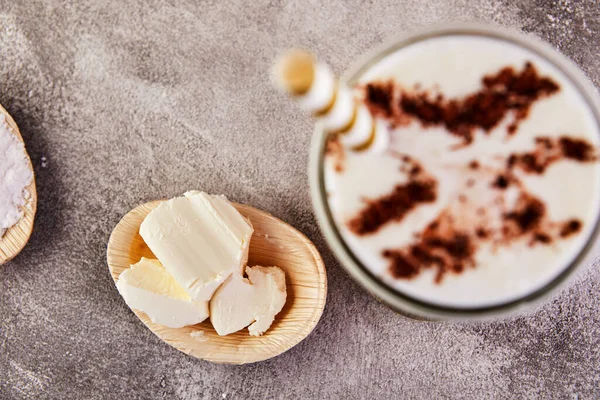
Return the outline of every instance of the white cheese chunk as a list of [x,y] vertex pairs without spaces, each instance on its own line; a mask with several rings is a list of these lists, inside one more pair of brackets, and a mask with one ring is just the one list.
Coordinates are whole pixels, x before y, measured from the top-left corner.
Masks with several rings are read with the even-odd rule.
[[208,301],[196,302],[192,300],[187,292],[175,281],[158,260],[143,258],[139,262],[122,272],[118,278],[117,287],[129,307],[146,313],[152,322],[173,328],[177,328],[202,322],[208,317]]
[[241,274],[247,261],[249,244],[253,229],[249,221],[242,216],[224,196],[209,195],[202,192],[193,191],[185,193],[183,197],[179,197],[163,202],[148,215],[140,226],[140,234],[146,243],[167,270],[195,301],[208,301],[220,285],[234,272]]
[[285,274],[279,267],[268,267],[256,266],[246,268],[248,279],[239,274],[232,274],[217,291],[210,302],[210,318],[213,326],[219,335],[223,336],[237,331],[249,325],[248,329],[251,336],[260,336],[270,327],[276,314],[280,312],[284,305],[286,300]]

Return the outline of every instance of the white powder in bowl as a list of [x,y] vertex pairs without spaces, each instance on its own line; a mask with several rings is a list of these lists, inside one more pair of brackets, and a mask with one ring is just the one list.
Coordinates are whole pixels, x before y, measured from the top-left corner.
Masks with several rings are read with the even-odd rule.
[[33,174],[29,166],[29,160],[23,144],[12,132],[7,123],[4,115],[0,113],[0,239],[3,236],[6,230],[16,224],[24,215],[23,209],[32,195],[25,188],[32,182]]

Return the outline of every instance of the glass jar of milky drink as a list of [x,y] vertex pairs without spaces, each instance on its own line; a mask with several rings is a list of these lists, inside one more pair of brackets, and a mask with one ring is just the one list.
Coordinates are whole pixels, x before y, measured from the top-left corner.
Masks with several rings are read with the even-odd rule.
[[589,263],[597,240],[600,203],[600,164],[598,160],[600,107],[593,87],[571,62],[538,40],[495,28],[463,24],[436,28],[409,35],[363,59],[341,79],[389,131],[389,141],[384,151],[372,152],[340,145],[341,134],[328,136],[318,124],[313,140],[310,171],[312,195],[318,219],[330,245],[347,271],[378,298],[399,311],[426,318],[482,318],[513,312],[547,297],[579,268]]

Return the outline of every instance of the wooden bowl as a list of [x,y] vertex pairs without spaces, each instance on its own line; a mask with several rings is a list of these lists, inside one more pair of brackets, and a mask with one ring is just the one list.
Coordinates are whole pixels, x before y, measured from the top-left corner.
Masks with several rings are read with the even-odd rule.
[[[24,215],[15,225],[8,229],[0,239],[0,265],[4,264],[12,259],[21,251],[28,241],[33,230],[34,220],[37,207],[37,194],[35,182],[35,177],[34,175],[31,182],[26,188],[30,194],[30,198],[27,206],[23,207]],[[0,104],[0,113],[4,114],[6,123],[8,124],[17,138],[22,142],[24,142],[17,125],[13,119],[5,109]],[[33,175],[33,168],[28,153],[27,155],[29,166]]]
[[[218,336],[208,319],[200,324],[176,329],[153,323],[146,314],[137,310],[132,310],[149,329],[168,344],[189,355],[216,363],[243,364],[265,360],[285,352],[303,340],[315,327],[322,313],[326,300],[327,282],[324,264],[318,251],[309,239],[293,227],[267,213],[246,205],[234,204],[237,210],[252,222],[254,229],[249,252],[249,265],[277,266],[283,269],[286,275],[287,299],[283,310],[277,315],[273,324],[263,336],[257,337],[250,336],[247,329],[225,336]],[[153,201],[139,206],[125,215],[112,232],[108,245],[107,260],[112,277],[116,283],[122,271],[139,261],[141,257],[156,258],[138,233],[140,225],[149,212],[159,205],[161,201]]]

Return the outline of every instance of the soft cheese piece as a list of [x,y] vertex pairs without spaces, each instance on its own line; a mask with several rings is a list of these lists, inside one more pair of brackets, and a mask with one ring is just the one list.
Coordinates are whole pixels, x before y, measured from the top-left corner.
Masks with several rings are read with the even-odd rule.
[[280,312],[284,305],[286,300],[285,274],[279,267],[268,267],[256,266],[246,268],[247,279],[238,274],[234,274],[218,289],[210,302],[210,316],[213,326],[219,335],[223,336],[237,331],[249,325],[248,329],[251,336],[260,336],[270,327],[276,314]]
[[158,260],[143,258],[139,262],[122,272],[117,283],[117,288],[130,308],[136,309],[146,313],[153,322],[172,328],[177,328],[202,322],[208,317],[208,302],[194,302],[189,295],[173,278],[161,264]]
[[163,202],[146,217],[140,228],[140,234],[149,247],[176,281],[184,288],[195,301],[208,301],[222,282],[234,272],[241,274],[247,261],[249,244],[253,229],[249,221],[242,216],[224,196],[209,195],[203,192],[191,191],[179,197]]

